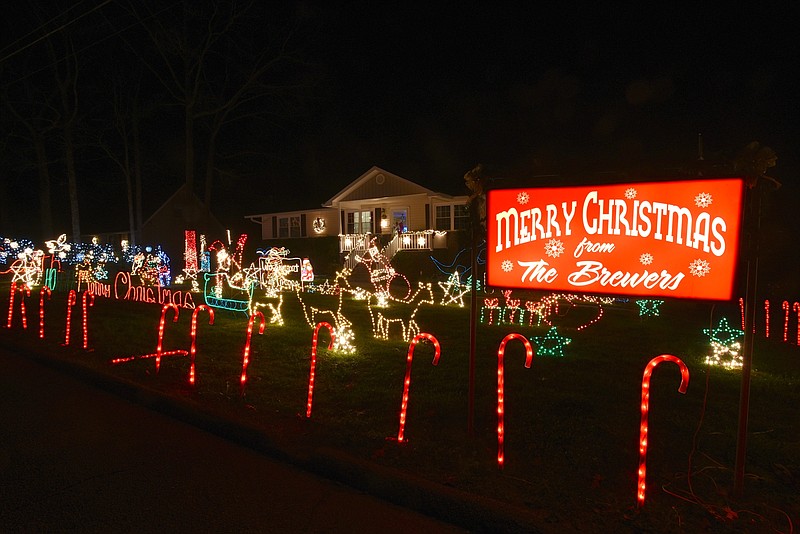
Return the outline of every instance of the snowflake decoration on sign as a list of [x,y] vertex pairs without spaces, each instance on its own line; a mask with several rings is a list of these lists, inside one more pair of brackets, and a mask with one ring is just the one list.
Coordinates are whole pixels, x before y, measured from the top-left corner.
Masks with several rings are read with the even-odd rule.
[[705,260],[697,259],[690,263],[689,268],[690,273],[695,276],[700,277],[707,275],[710,271],[710,264]]
[[513,263],[509,260],[505,260],[501,263],[501,267],[504,272],[508,272],[512,271],[513,267]]
[[550,257],[556,258],[564,253],[564,248],[563,244],[560,240],[554,239],[550,239],[545,245],[545,249],[546,255]]
[[712,195],[708,193],[702,192],[697,195],[694,199],[696,206],[702,208],[706,208],[710,206],[713,202]]
[[520,205],[524,205],[527,204],[530,198],[528,193],[523,191],[524,192],[520,192],[517,196],[517,201]]
[[653,256],[649,253],[643,253],[642,255],[641,253],[639,260],[642,265],[651,265],[653,261]]
[[627,188],[625,192],[625,198],[630,200],[636,198],[637,194],[638,194],[635,188]]

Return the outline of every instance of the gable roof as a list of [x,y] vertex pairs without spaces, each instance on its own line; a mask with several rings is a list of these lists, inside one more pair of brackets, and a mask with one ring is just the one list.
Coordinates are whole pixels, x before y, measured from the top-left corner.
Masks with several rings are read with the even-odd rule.
[[346,201],[418,194],[438,195],[433,191],[378,167],[374,166],[347,186],[322,205],[324,207],[331,207],[338,203]]

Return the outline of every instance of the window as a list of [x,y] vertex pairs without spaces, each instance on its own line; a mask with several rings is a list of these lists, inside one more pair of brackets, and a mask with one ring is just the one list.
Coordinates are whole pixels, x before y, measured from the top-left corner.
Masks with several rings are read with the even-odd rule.
[[364,211],[347,212],[347,234],[363,234],[372,232],[372,213],[369,209]]
[[451,205],[439,205],[435,207],[435,230],[451,230]]
[[461,230],[469,228],[469,210],[463,204],[453,204],[449,205],[436,205],[434,215],[435,230]]
[[282,217],[278,218],[278,238],[286,238],[301,237],[301,217],[298,215],[294,216]]
[[453,230],[463,230],[469,228],[469,222],[470,218],[469,209],[464,205],[454,205],[454,211]]

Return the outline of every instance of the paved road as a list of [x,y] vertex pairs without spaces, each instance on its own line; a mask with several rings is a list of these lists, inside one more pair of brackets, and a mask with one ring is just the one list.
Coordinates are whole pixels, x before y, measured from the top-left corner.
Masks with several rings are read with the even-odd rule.
[[25,358],[0,348],[0,532],[176,532],[413,533],[463,532],[456,528],[293,468],[191,426],[136,405]]

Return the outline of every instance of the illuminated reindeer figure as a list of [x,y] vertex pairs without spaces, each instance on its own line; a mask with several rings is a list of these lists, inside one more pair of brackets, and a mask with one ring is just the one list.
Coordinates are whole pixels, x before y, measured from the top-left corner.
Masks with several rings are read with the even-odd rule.
[[[519,322],[522,323],[522,312],[520,309],[521,299],[511,299],[512,290],[504,290],[503,293],[505,300],[505,309],[504,311],[507,315],[507,321],[509,324],[513,324],[517,313],[520,312]],[[502,316],[500,322],[503,322],[504,318]]]
[[400,325],[403,340],[409,342],[420,333],[420,328],[416,321],[416,315],[423,304],[433,305],[435,301],[430,283],[419,282],[419,287],[408,299],[399,299],[387,296],[392,305],[383,305],[378,296],[372,295],[366,300],[371,319],[373,330],[373,334],[376,338],[389,339],[391,325]]
[[345,268],[335,274],[336,288],[334,292],[338,297],[336,308],[319,308],[306,303],[299,288],[295,292],[302,308],[304,316],[309,326],[314,329],[319,322],[328,322],[333,325],[335,339],[333,350],[341,352],[354,352],[355,348],[352,344],[354,336],[352,328],[352,322],[342,313],[344,293],[353,291],[348,278],[352,272]]

